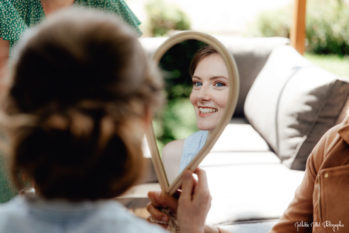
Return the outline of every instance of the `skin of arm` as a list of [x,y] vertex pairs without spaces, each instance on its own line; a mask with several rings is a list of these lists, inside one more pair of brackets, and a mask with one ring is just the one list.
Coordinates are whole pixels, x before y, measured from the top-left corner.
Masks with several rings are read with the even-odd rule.
[[4,41],[1,37],[0,39],[0,92],[4,87],[4,78],[6,75],[7,71],[7,67],[9,55],[9,41],[5,40]]
[[171,182],[177,177],[180,166],[180,162],[182,154],[182,150],[184,142],[184,141],[185,140],[182,139],[178,140],[172,141],[165,145],[165,146],[162,151],[162,159],[164,167],[169,183],[173,183]]

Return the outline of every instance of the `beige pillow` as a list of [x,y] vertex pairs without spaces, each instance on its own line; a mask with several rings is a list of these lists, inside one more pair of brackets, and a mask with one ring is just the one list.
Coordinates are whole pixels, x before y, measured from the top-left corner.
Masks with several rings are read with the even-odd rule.
[[250,123],[261,135],[282,161],[290,168],[301,170],[305,169],[306,160],[312,149],[323,134],[336,123],[349,94],[349,82],[340,79],[335,75],[315,66],[308,61],[290,46],[281,46],[273,50],[265,65],[253,84],[247,95],[244,107],[246,117]]

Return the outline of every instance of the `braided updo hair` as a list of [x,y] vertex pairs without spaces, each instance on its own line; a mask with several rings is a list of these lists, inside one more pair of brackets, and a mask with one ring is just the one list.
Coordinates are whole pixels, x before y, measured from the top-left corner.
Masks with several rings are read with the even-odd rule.
[[162,82],[157,72],[150,64],[137,38],[137,33],[116,16],[95,10],[78,8],[71,8],[54,14],[28,33],[18,46],[12,71],[11,82],[4,105],[4,112],[6,120],[6,128],[10,141],[10,169],[14,185],[19,189],[23,188],[28,181],[33,181],[38,193],[46,199],[63,198],[73,201],[102,199],[114,197],[122,193],[135,183],[142,171],[143,158],[142,153],[142,144],[145,126],[145,119],[151,110],[157,108],[162,101]]

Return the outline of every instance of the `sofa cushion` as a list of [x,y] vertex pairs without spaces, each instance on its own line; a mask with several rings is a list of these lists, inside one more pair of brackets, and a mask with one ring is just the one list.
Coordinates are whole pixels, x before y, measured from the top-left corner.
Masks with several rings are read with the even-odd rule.
[[228,225],[250,221],[273,219],[279,219],[293,198],[295,190],[299,185],[304,175],[303,171],[290,170],[282,164],[272,152],[231,152],[227,153],[210,153],[199,166],[206,171],[209,189],[212,197],[211,207],[206,220],[206,224],[221,224]]
[[273,50],[267,62],[253,84],[247,96],[244,107],[245,114],[248,120],[267,142],[277,155],[289,168],[302,170],[305,169],[306,160],[313,147],[324,133],[336,123],[349,94],[349,83],[322,69],[313,65],[303,57],[290,46],[282,46]]
[[271,150],[268,145],[265,141],[255,129],[249,124],[245,118],[233,118],[229,124],[225,128],[211,150],[211,152],[228,152],[226,153],[233,152],[267,152]]

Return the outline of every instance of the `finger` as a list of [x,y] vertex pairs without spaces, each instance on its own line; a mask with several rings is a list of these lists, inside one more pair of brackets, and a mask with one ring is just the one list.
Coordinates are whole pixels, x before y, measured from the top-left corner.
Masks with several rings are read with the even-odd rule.
[[196,169],[195,171],[195,175],[196,173],[198,177],[198,183],[194,191],[194,196],[197,197],[198,197],[198,199],[202,201],[209,202],[211,201],[211,196],[209,190],[206,173],[204,170],[200,169]]
[[186,201],[190,201],[192,199],[191,195],[192,197],[193,184],[194,186],[193,181],[192,172],[188,170],[187,169],[184,173],[183,177],[182,186],[182,193],[180,197],[180,200]]
[[166,223],[168,222],[169,218],[167,215],[152,205],[153,204],[148,203],[146,208],[147,210],[150,214],[153,220],[155,220],[161,222],[159,221]]
[[159,198],[161,194],[161,192],[157,192],[151,191],[152,192],[148,192],[148,197],[151,202],[153,206],[158,207],[162,207],[161,199],[160,201]]
[[206,172],[203,170],[199,168],[198,168],[194,171],[195,173],[198,177],[198,186],[197,184],[198,189],[203,190],[209,190],[208,185]]
[[148,197],[155,207],[162,208],[162,207],[169,208],[174,212],[176,212],[177,206],[177,200],[174,198],[162,192],[148,192]]
[[169,196],[169,195],[162,192],[160,196],[160,199],[165,202],[163,202],[163,207],[171,209],[172,212],[176,213],[178,205],[178,200],[171,196]]

